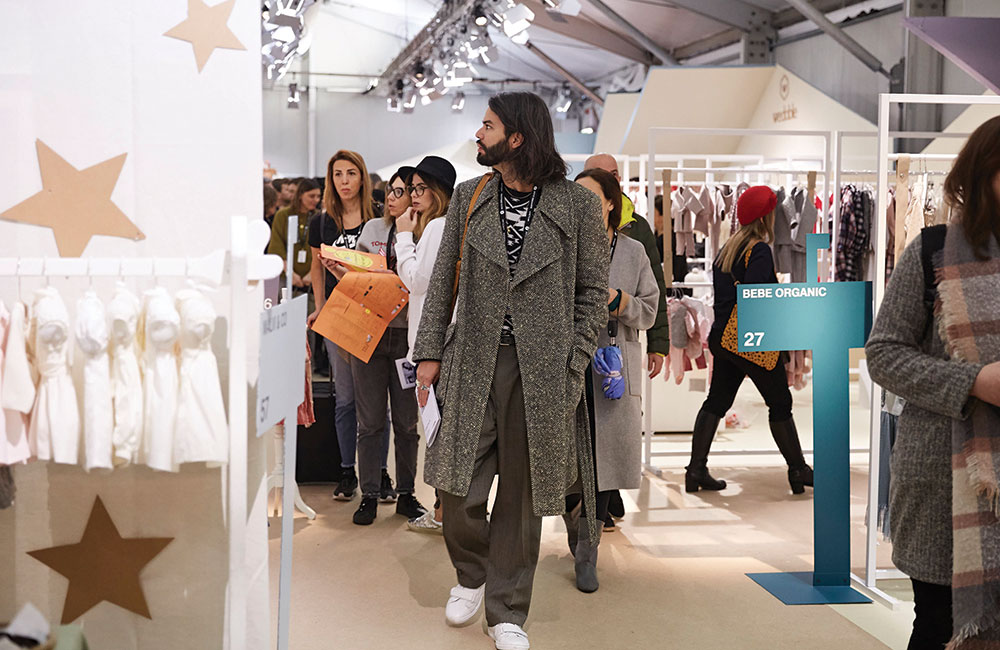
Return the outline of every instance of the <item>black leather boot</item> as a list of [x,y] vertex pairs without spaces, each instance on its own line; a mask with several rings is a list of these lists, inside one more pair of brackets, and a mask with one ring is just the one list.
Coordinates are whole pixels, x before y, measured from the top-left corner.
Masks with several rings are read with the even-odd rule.
[[693,431],[691,463],[686,467],[685,482],[685,491],[691,493],[696,492],[700,489],[717,491],[725,489],[727,484],[724,480],[716,480],[709,473],[707,469],[707,457],[719,423],[721,419],[701,408],[697,416]]
[[796,427],[793,418],[780,422],[770,422],[770,429],[773,437],[788,466],[788,479],[793,494],[804,494],[804,487],[813,487],[813,470],[805,461],[798,436]]

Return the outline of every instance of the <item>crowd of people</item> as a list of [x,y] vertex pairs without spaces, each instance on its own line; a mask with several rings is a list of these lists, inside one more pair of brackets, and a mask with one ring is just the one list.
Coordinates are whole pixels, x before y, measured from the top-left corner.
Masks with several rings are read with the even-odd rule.
[[[530,647],[524,630],[538,557],[542,516],[563,515],[580,592],[598,590],[597,553],[603,530],[614,530],[613,515],[623,515],[619,490],[639,488],[642,374],[659,375],[669,350],[666,297],[661,260],[664,223],[660,201],[652,229],[624,194],[614,156],[592,156],[574,182],[556,149],[548,106],[532,93],[503,93],[492,97],[477,136],[478,162],[492,172],[456,185],[456,170],[448,160],[429,155],[415,167],[401,167],[386,182],[369,173],[362,155],[342,149],[329,158],[325,179],[278,179],[264,186],[264,216],[273,230],[268,252],[283,256],[293,236],[293,291],[310,294],[310,325],[348,269],[319,253],[324,243],[383,256],[409,292],[409,305],[392,320],[367,363],[347,353],[330,340],[322,340],[335,392],[335,428],[341,456],[341,477],[332,498],[350,502],[361,492],[353,524],[372,525],[381,504],[393,504],[412,530],[442,534],[458,578],[445,607],[446,623],[457,627],[474,621],[484,605],[489,632],[499,650]],[[709,393],[693,425],[692,456],[685,475],[686,491],[725,489],[727,483],[708,474],[707,457],[717,427],[748,376],[767,402],[771,432],[787,463],[790,489],[798,495],[813,483],[791,414],[792,398],[777,358],[740,353],[726,338],[735,315],[736,284],[776,282],[772,252],[775,194],[763,185],[745,191],[737,201],[738,230],[713,261],[715,321],[708,342],[715,363]],[[930,378],[920,365],[944,354],[940,339],[916,336],[918,305],[893,294],[918,291],[919,268],[912,271],[914,286],[898,286],[920,253],[907,251],[897,269],[869,347],[872,376],[902,394]],[[965,413],[972,397],[996,405],[997,363],[940,366],[941,398],[912,398],[918,407],[941,414],[941,422],[920,416],[925,437]],[[952,576],[903,540],[901,569],[911,562],[918,591],[918,626],[928,638],[950,626],[936,609]],[[428,510],[416,498],[419,410],[427,404],[432,387],[441,410],[441,427],[426,453],[422,479],[436,488],[436,503]],[[416,388],[404,389],[397,377],[396,361],[405,358],[416,367]],[[387,471],[391,436],[395,459],[395,482]],[[934,448],[943,469],[951,462],[946,449]],[[496,475],[500,481],[487,517],[487,503]],[[905,512],[908,502],[896,493],[894,508]],[[298,232],[289,232],[289,215],[298,215]],[[998,234],[995,202],[989,227]],[[914,527],[936,511],[914,515]],[[941,495],[941,523],[949,506]],[[969,186],[952,189],[958,201]],[[900,340],[894,328],[914,336]],[[645,356],[639,340],[645,331]]]

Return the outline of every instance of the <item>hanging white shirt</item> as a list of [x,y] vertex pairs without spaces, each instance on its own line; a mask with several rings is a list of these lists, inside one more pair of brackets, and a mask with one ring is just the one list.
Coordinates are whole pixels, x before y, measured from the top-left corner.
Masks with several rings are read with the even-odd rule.
[[410,293],[408,315],[408,336],[409,350],[406,358],[412,363],[412,352],[429,284],[442,238],[446,219],[440,217],[430,221],[426,226],[419,240],[414,242],[413,232],[397,232],[394,246],[397,260],[397,273]]
[[40,376],[29,428],[29,445],[33,445],[40,460],[53,460],[57,463],[77,464],[79,459],[80,422],[76,392],[70,374],[69,352],[70,348],[70,327],[67,309],[57,290],[51,287],[45,287],[35,292],[31,329],[36,368]]
[[176,465],[173,460],[174,430],[176,416],[179,380],[175,346],[180,330],[180,318],[167,291],[160,286],[145,292],[143,378],[144,413],[143,426],[143,453],[145,464],[154,469],[165,471],[176,471]]
[[138,463],[143,421],[143,394],[142,380],[137,353],[138,348],[136,336],[140,309],[139,299],[120,283],[107,309],[110,327],[111,361],[111,392],[113,408],[113,421],[112,442],[116,464]]
[[16,303],[10,312],[0,302],[0,405],[2,412],[0,419],[0,466],[25,462],[35,454],[28,443],[28,419],[35,397],[35,386],[31,374],[24,335],[26,310],[22,303]]
[[215,323],[216,313],[210,301],[198,290],[183,290],[176,294],[176,306],[180,316],[181,331],[180,340],[181,353],[179,374],[180,380],[174,438],[174,463],[205,462],[215,465],[225,463],[228,458],[228,429],[219,379],[217,360],[210,346]]
[[110,361],[108,352],[109,336],[104,304],[93,291],[88,291],[77,302],[75,330],[77,343],[84,355],[83,382],[83,425],[85,456],[85,466],[88,471],[95,468],[111,469],[112,465],[112,447],[113,411],[110,372]]

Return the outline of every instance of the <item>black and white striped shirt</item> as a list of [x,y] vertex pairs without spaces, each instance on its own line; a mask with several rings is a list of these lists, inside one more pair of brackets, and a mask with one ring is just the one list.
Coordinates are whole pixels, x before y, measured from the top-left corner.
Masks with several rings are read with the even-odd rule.
[[[525,239],[530,227],[538,197],[536,191],[524,193],[515,191],[501,182],[499,191],[501,207],[510,275],[512,280],[523,250]],[[511,315],[506,313],[501,334],[506,335],[513,334],[513,323]]]

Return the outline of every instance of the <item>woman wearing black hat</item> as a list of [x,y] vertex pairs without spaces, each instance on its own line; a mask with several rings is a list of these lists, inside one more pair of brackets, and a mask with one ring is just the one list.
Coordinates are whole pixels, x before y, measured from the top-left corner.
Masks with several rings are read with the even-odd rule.
[[[390,323],[367,364],[352,356],[351,366],[355,389],[355,400],[358,424],[358,463],[362,502],[353,519],[356,525],[369,525],[376,517],[380,486],[381,432],[385,422],[386,407],[390,404],[396,463],[397,493],[396,513],[414,520],[427,512],[414,495],[419,437],[417,430],[417,405],[414,389],[403,389],[399,381],[396,361],[408,356],[408,308],[404,308]],[[396,235],[396,221],[409,206],[408,197],[412,199],[414,168],[404,167],[395,173],[386,188],[387,208],[384,217],[365,223],[356,250],[385,256],[389,270],[397,271],[397,259],[393,245]]]
[[[456,179],[456,170],[447,160],[433,155],[423,159],[413,172],[408,190],[412,206],[396,220],[397,232],[394,246],[398,264],[398,274],[411,293],[408,308],[408,349],[412,350],[422,312],[422,308],[443,234],[446,215]],[[435,503],[434,510],[408,522],[409,529],[419,532],[442,533],[440,503]]]

